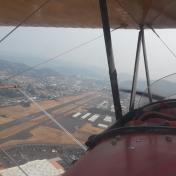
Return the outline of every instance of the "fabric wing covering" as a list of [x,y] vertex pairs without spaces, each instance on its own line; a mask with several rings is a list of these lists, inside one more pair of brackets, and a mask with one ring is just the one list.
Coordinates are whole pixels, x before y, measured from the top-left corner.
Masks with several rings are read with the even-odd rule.
[[[137,28],[141,25],[145,25],[147,28],[148,24],[154,28],[176,28],[176,0],[107,0],[109,11],[109,16],[112,29],[121,26],[125,28]],[[94,28],[102,28],[100,17],[99,6],[99,0],[51,0],[43,7],[28,20],[22,26],[40,26],[71,27]],[[46,0],[0,0],[0,26],[9,26],[18,25],[23,19],[43,3]]]

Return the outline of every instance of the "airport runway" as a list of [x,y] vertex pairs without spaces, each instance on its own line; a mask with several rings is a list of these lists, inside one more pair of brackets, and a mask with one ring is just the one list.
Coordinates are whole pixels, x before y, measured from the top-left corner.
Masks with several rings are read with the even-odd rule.
[[[88,96],[75,100],[66,103],[47,109],[47,112],[52,114],[52,113],[57,111],[57,112],[54,116],[54,118],[62,124],[66,129],[72,133],[86,123],[86,120],[82,120],[78,118],[72,118],[71,114],[74,109],[75,112],[78,108],[83,107],[86,109],[86,107],[90,107],[92,105],[96,105],[97,103],[102,101],[104,97],[102,97],[98,95],[96,96],[91,96],[93,97]],[[59,128],[49,119],[45,120],[43,120],[40,122],[32,126],[26,128],[14,134],[14,133],[9,135],[9,136],[0,139],[0,144],[2,144],[12,140],[23,140],[27,139],[32,136],[31,135],[30,131],[42,125],[48,126],[54,128]],[[11,122],[9,122],[3,125],[0,125],[0,131],[2,132],[5,130],[7,130],[19,125],[29,122],[38,118],[42,116],[44,112],[38,112],[24,117],[20,119],[15,120]],[[59,112],[59,110],[64,110],[62,109],[67,109],[67,110],[63,112]],[[69,114],[67,115],[64,114]]]
[[[12,127],[26,122],[37,118],[45,114],[41,111],[30,115],[28,115],[16,120],[14,120],[5,124],[0,125],[0,131],[4,130],[8,128],[11,128]],[[76,104],[75,103],[85,99],[91,96],[85,96],[87,97],[83,97],[79,99],[75,100],[59,105],[56,106],[45,110],[49,113],[52,113],[53,111],[58,110],[72,104]]]

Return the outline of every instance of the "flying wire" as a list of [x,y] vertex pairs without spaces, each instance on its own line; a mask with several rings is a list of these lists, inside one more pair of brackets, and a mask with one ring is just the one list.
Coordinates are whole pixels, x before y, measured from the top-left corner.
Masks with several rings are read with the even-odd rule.
[[[55,56],[46,60],[45,61],[35,65],[17,74],[13,75],[6,79],[7,80],[11,79],[24,73],[33,69],[49,62],[56,59],[57,58],[67,54],[73,51],[94,41],[102,37],[104,35],[100,35],[95,38],[80,44]],[[25,93],[25,92],[18,88],[19,91],[31,101],[47,116],[48,116],[50,120],[51,120],[58,126],[74,141],[85,151],[87,150],[87,147],[85,146],[78,140],[67,130],[57,121],[53,118],[51,114],[50,114],[37,103]],[[3,37],[0,39],[0,43],[4,42],[9,36],[21,26],[36,13],[50,1],[52,0],[47,0],[43,2],[38,8],[33,11],[27,16],[16,26],[9,32]],[[25,176],[29,176],[28,175],[18,164],[9,154],[0,147],[0,149],[10,160],[14,162],[17,166],[25,175]],[[117,29],[121,28],[122,26],[119,27],[112,30],[110,31],[112,32],[116,30]]]
[[[84,42],[65,51],[62,52],[56,55],[55,56],[48,59],[33,66],[32,66],[25,70],[11,76],[10,76],[3,81],[6,81],[11,80],[13,78],[21,75],[38,67],[45,64],[50,62],[61,57],[62,56],[66,55],[74,51],[75,50],[76,50],[93,42],[94,41],[98,40],[98,39],[103,37],[103,33],[102,35],[100,35],[94,38]],[[113,32],[118,29],[122,28],[122,26],[120,26],[116,28],[111,30],[111,32]]]
[[[23,24],[29,19],[42,8],[48,3],[50,3],[48,2],[52,0],[47,0],[45,1],[37,8],[33,11],[27,16],[17,25],[9,32],[3,37],[0,39],[0,43],[2,43],[4,41],[15,31]],[[18,164],[7,152],[0,147],[0,150],[14,163],[25,176],[29,176],[28,175]]]
[[[100,35],[95,38],[80,44],[55,56],[46,60],[45,61],[35,65],[26,70],[19,73],[15,75],[11,76],[8,78],[6,79],[8,80],[20,75],[35,68],[47,63],[51,61],[56,59],[57,58],[67,54],[75,50],[80,48],[81,47],[86,45],[102,37],[104,35]],[[87,150],[87,147],[85,146],[78,140],[66,129],[57,121],[53,118],[54,117],[50,114],[37,103],[25,93],[25,92],[18,88],[19,91],[31,101],[52,121],[58,126],[74,141],[85,151]],[[51,0],[47,0],[44,2],[36,9],[27,16],[16,26],[9,32],[3,37],[0,39],[0,43],[2,43],[4,41],[15,31],[23,24],[29,19],[43,7]],[[29,176],[28,175],[18,164],[14,159],[13,157],[12,157],[5,151],[0,147],[0,149],[12,162],[16,164],[16,165],[25,176]],[[116,28],[110,31],[112,32],[116,30],[117,29],[121,28],[121,26],[117,28]]]
[[22,90],[19,88],[18,87],[19,92],[20,92],[29,100],[37,106],[35,107],[38,107],[48,118],[60,128],[76,143],[85,151],[87,151],[87,147],[84,145],[77,139],[66,129],[50,114],[35,101]]
[[[23,94],[26,98],[36,105],[48,118],[60,128],[75,142],[78,146],[85,151],[87,151],[87,147],[84,145],[77,139],[66,129],[50,114],[44,109],[36,102],[30,97],[22,90],[19,88],[17,88],[19,92]],[[25,176],[29,176],[24,170],[15,160],[14,158],[9,155],[6,151],[1,148],[3,147],[0,147],[0,150],[12,161]]]
[[45,1],[37,8],[28,15],[17,25],[9,32],[3,37],[0,39],[0,43],[1,43],[6,39],[16,30],[28,20],[36,13],[48,3],[50,3],[48,2],[52,0],[47,0]]
[[[100,35],[96,37],[95,38],[82,43],[74,47],[63,52],[40,63],[28,68],[28,69],[25,70],[21,72],[11,76],[5,79],[4,81],[7,81],[15,77],[20,75],[33,69],[49,62],[56,59],[57,58],[67,54],[73,51],[74,50],[75,50],[92,42],[102,37],[104,35]],[[0,39],[0,43],[2,43],[6,39],[16,30],[23,24],[28,20],[42,8],[48,3],[52,0],[47,0],[45,1],[37,8],[33,11],[27,16],[16,26],[8,33],[3,37]],[[112,32],[122,27],[122,25],[116,28],[111,30],[111,32]]]
[[19,167],[19,165],[15,160],[15,159],[8,154],[1,146],[0,149],[13,163],[18,167],[18,168],[25,176],[29,176],[24,170],[20,165]]
[[[4,80],[9,80],[24,73],[33,69],[49,62],[69,53],[75,50],[80,48],[81,47],[86,45],[102,37],[103,35],[104,34],[97,36],[97,37],[82,43],[74,47],[59,54],[40,63],[28,68],[28,69],[25,70],[17,74],[11,76]],[[68,136],[72,138],[73,142],[74,140],[85,152],[87,149],[87,147],[85,146],[78,140],[67,130],[57,121],[53,118],[51,114],[50,114],[37,103],[31,98],[23,91],[18,87],[17,86],[17,90],[19,90],[22,94],[36,105],[45,115],[49,117],[50,121],[51,120],[65,132]],[[122,26],[119,27],[111,30],[111,32],[112,32],[122,27]]]
[[166,43],[154,29],[153,27],[149,26],[150,28],[153,32],[160,40],[163,44],[176,59],[176,54]]
[[[67,54],[75,50],[92,42],[102,37],[104,35],[100,35],[95,38],[80,44],[81,45],[78,45],[72,48],[57,55],[49,59],[45,60],[45,61],[35,65],[27,69],[26,70],[19,73],[11,76],[6,79],[7,80],[9,80],[24,73],[33,69],[37,67],[47,63],[59,57]],[[31,98],[23,91],[18,87],[16,88],[26,97],[36,105],[44,114],[50,118],[50,120],[51,120],[58,126],[69,136],[85,151],[87,150],[86,146],[85,146],[79,141],[67,130],[57,121],[53,118],[51,114],[50,114],[37,103]],[[122,26],[119,27],[111,30],[111,32],[112,32],[122,27]]]

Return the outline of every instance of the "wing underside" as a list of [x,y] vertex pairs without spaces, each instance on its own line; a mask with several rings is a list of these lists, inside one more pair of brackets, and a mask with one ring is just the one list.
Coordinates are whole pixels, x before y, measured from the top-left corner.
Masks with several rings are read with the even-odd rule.
[[[109,16],[112,29],[117,27],[122,26],[126,28],[137,28],[141,25],[145,25],[147,27],[149,24],[155,28],[176,28],[175,18],[176,20],[176,0],[161,0],[157,1],[151,0],[107,0],[109,11]],[[99,11],[99,0],[51,0],[27,21],[22,25],[29,26],[45,26],[68,27],[75,27],[96,28],[101,28],[101,23]],[[14,25],[18,25],[20,21],[21,21],[33,11],[39,7],[46,0],[5,0],[0,0],[0,25],[10,26]]]

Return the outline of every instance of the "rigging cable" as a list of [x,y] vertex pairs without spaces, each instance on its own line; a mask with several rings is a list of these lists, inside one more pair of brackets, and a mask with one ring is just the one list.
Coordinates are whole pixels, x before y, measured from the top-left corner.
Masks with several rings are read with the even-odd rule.
[[[98,39],[103,37],[103,35],[100,35],[94,38],[84,42],[65,51],[62,52],[56,55],[55,56],[48,59],[33,66],[32,66],[25,70],[11,76],[10,76],[3,81],[6,81],[11,80],[13,78],[21,75],[38,67],[45,64],[50,62],[54,60],[59,58],[60,57],[68,54],[86,45],[88,45],[88,44],[93,42],[94,41],[98,40]],[[120,26],[116,28],[111,30],[111,32],[113,32],[117,30],[118,29],[122,28],[124,26]]]
[[149,27],[160,40],[163,44],[176,59],[176,54],[175,53],[166,43],[154,29],[153,27],[149,26]]
[[18,167],[18,168],[25,176],[29,176],[24,170],[20,165],[19,167],[19,165],[15,160],[15,159],[8,154],[1,146],[0,149],[13,163]]
[[0,39],[0,43],[1,43],[6,39],[17,29],[28,20],[36,13],[48,3],[50,3],[48,2],[52,0],[47,0],[45,1],[37,8],[33,11],[27,16],[16,26],[9,32],[3,37]]
[[87,151],[87,147],[84,145],[77,139],[66,129],[50,114],[35,101],[30,97],[22,90],[19,88],[18,89],[20,93],[21,93],[28,99],[38,107],[48,118],[60,128],[75,142],[85,151]]
[[[59,57],[67,54],[73,51],[96,40],[102,37],[104,35],[100,35],[95,38],[85,42],[68,50],[57,55],[51,58],[33,66],[26,70],[15,75],[11,76],[10,77],[5,80],[7,80],[11,79],[22,74],[39,66],[47,63]],[[37,103],[26,94],[25,92],[18,88],[19,91],[35,104],[38,108],[56,124],[69,136],[85,151],[87,150],[86,146],[85,146],[79,141],[68,131],[57,121],[53,118],[51,114],[50,114],[45,110]],[[0,39],[0,43],[2,43],[6,39],[16,30],[29,19],[51,0],[47,0],[43,3],[36,9],[26,17],[15,27],[8,33],[3,37]],[[16,162],[12,157],[8,155],[8,153],[4,151],[4,150],[0,148],[1,151],[9,157],[12,161],[16,163],[19,169],[27,176],[28,176]],[[114,30],[121,28],[121,25],[120,27],[114,29],[110,32],[116,31]]]
[[[51,114],[50,114],[45,110],[37,103],[26,94],[25,92],[18,88],[19,91],[35,104],[36,106],[58,126],[73,140],[85,151],[87,150],[86,146],[85,146],[78,140],[67,130],[57,121],[53,118]],[[68,50],[53,57],[43,62],[33,66],[26,70],[20,73],[21,74],[22,74],[39,66],[46,63],[50,62],[50,61],[55,59],[59,57],[69,53],[76,49],[77,49],[94,41],[102,37],[102,35],[83,43]],[[44,2],[36,9],[27,16],[16,26],[9,32],[3,37],[0,39],[0,43],[2,43],[4,41],[15,31],[23,24],[29,19],[43,7],[51,0],[47,0]],[[25,176],[29,176],[28,175],[18,164],[9,154],[0,147],[0,149],[10,160],[14,162],[17,166],[25,175]],[[15,74],[17,75],[10,76],[7,80],[11,79],[14,77],[19,76],[19,74]],[[112,32],[116,30],[117,28],[115,29],[113,29]],[[118,27],[121,28],[121,27],[122,26]]]
[[[42,8],[48,3],[50,3],[48,2],[52,0],[47,0],[45,1],[41,4],[40,5],[40,6],[33,11],[27,16],[17,25],[9,32],[3,37],[0,39],[0,43],[2,43],[4,41],[15,31],[23,24],[29,19]],[[0,147],[0,150],[14,163],[25,176],[29,176],[28,175],[18,164],[7,152]]]
[[[71,52],[76,49],[77,49],[94,41],[102,37],[104,35],[100,35],[95,38],[85,42],[66,51],[57,55],[56,56],[44,61],[45,62],[42,62],[33,66],[28,69],[26,69],[26,70],[15,75],[13,75],[6,79],[7,80],[11,79],[22,74],[35,68],[39,66],[49,62],[59,57],[67,54]],[[37,103],[32,99],[23,91],[19,88],[17,87],[18,90],[37,106],[40,110],[54,122],[58,126],[69,136],[84,150],[86,151],[88,149],[79,141],[67,130],[57,121],[50,115],[52,114],[50,114]],[[111,30],[111,32],[112,32],[122,27],[122,26],[119,27]]]
[[[65,132],[76,144],[80,146],[80,148],[84,150],[85,151],[87,151],[87,147],[84,145],[77,139],[66,129],[50,114],[44,109],[36,102],[30,97],[22,90],[19,88],[17,88],[20,93],[21,93],[28,99],[38,107],[49,119]],[[14,158],[9,155],[5,150],[4,151],[0,145],[0,150],[12,161],[25,176],[29,176],[20,165],[16,162]]]

